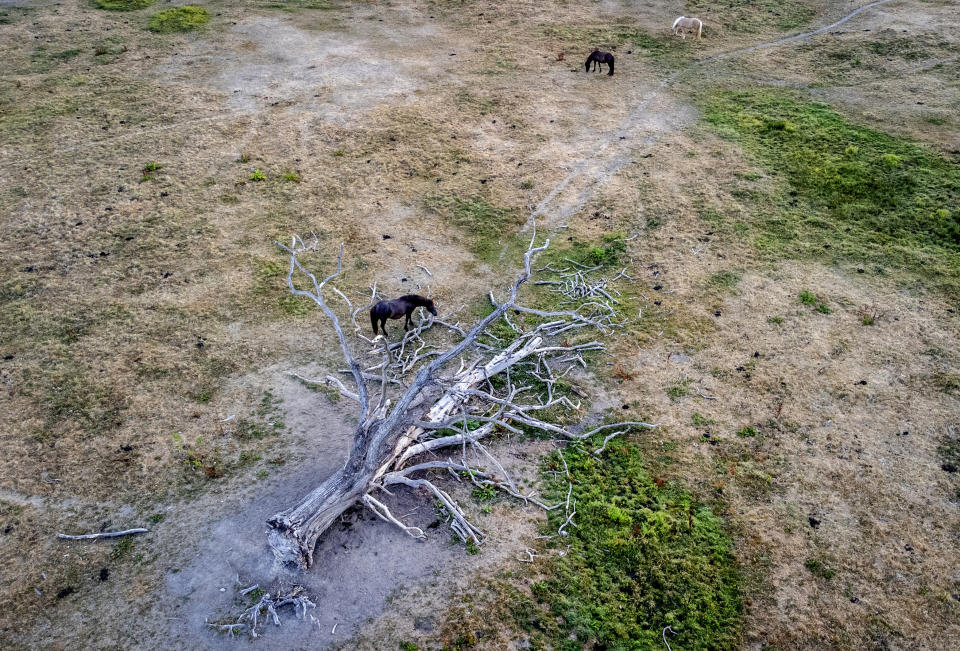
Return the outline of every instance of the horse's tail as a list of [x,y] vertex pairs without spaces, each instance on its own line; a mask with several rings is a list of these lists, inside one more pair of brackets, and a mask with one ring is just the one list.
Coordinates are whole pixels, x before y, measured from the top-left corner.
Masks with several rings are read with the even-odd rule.
[[376,309],[374,306],[370,311],[370,316],[373,333],[376,336],[378,333],[378,329]]
[[679,16],[674,22],[671,29],[676,29],[678,23],[686,17],[683,16]]
[[698,38],[699,40],[702,36],[703,21],[699,19],[697,19],[698,25]]

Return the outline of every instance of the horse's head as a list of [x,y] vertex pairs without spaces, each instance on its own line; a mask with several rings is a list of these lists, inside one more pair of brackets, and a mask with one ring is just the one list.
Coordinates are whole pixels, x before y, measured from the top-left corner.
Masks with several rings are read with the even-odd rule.
[[432,315],[437,316],[437,311],[433,301],[434,300],[428,299],[425,305],[426,308]]

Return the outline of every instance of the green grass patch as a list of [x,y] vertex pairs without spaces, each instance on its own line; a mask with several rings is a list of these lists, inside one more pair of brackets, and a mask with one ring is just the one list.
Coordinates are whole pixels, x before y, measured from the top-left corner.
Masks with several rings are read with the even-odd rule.
[[[518,603],[512,608],[517,625],[543,639],[545,648],[569,649],[582,648],[633,649],[662,648],[661,632],[668,625],[678,634],[669,640],[675,649],[736,648],[740,639],[741,598],[740,577],[722,521],[708,506],[697,503],[683,488],[654,478],[645,469],[640,450],[633,443],[620,441],[609,445],[601,461],[586,451],[595,445],[572,446],[551,456],[544,471],[563,470],[558,454],[564,454],[573,485],[571,501],[576,500],[576,527],[568,526],[569,535],[553,542],[568,553],[549,560],[546,578],[532,585],[533,600]],[[562,474],[548,474],[553,500],[565,499],[568,485]],[[566,517],[562,509],[551,511],[548,528],[553,534]]]
[[695,411],[692,415],[692,421],[693,425],[697,427],[710,425],[716,422],[712,419],[707,418]]
[[772,27],[782,31],[795,29],[810,22],[816,13],[804,0],[754,0],[750,2],[731,2],[727,0],[689,0],[686,4],[689,12],[684,15],[710,18],[704,29],[705,36],[710,37],[716,32],[711,32],[711,22],[719,22],[727,32],[752,33]]
[[725,292],[733,290],[741,280],[742,274],[738,271],[724,270],[711,275],[708,280],[708,284],[716,290]]
[[703,102],[705,118],[722,136],[738,143],[770,176],[782,179],[771,196],[755,202],[755,224],[760,232],[755,243],[772,258],[796,256],[868,261],[887,267],[901,267],[956,287],[960,271],[960,166],[921,145],[851,122],[824,104],[806,101],[794,93],[777,89],[757,89],[747,91],[711,93]]
[[802,290],[798,296],[801,304],[814,307],[817,312],[824,314],[831,314],[833,311],[824,300],[823,300],[816,294],[807,290]]
[[624,234],[619,232],[612,232],[604,235],[601,241],[587,242],[576,240],[571,241],[564,245],[553,245],[538,258],[538,266],[544,266],[548,264],[555,268],[570,268],[572,263],[584,267],[600,267],[597,272],[615,267],[623,262],[626,258],[626,242]]
[[687,396],[689,392],[689,386],[692,382],[692,379],[687,378],[679,381],[667,388],[666,393],[669,398],[673,401],[679,400]]
[[278,317],[303,317],[312,313],[316,308],[316,304],[307,298],[291,294],[287,284],[288,267],[286,262],[279,259],[272,260],[260,258],[254,260],[252,269],[253,281],[252,293],[263,300],[265,306],[270,308],[272,313]]
[[155,0],[94,0],[94,5],[98,8],[111,11],[132,11],[147,8],[153,4]]
[[199,7],[187,5],[160,11],[150,17],[147,28],[151,31],[161,33],[189,32],[202,28],[209,22],[210,16],[207,10]]
[[98,63],[108,63],[113,61],[121,54],[127,51],[128,48],[123,44],[122,40],[116,37],[108,37],[98,42],[94,47],[93,53]]
[[742,438],[751,437],[755,437],[758,433],[756,429],[751,426],[745,426],[736,432],[737,436]]
[[868,41],[864,45],[867,50],[879,56],[888,57],[895,57],[910,61],[914,61],[923,58],[926,54],[926,50],[918,40],[913,38],[895,37],[886,40],[874,41]]
[[806,569],[816,576],[828,580],[832,579],[835,575],[835,571],[823,561],[809,557],[804,564]]
[[960,394],[960,373],[950,372],[937,372],[932,376],[935,386],[944,393],[953,394]]
[[121,424],[122,415],[127,405],[126,398],[115,388],[98,380],[96,374],[71,360],[72,355],[67,351],[48,346],[50,357],[41,368],[26,370],[23,388],[24,392],[38,403],[44,422],[39,435],[42,439],[55,438],[68,434],[78,438],[99,436],[113,430]]
[[[587,53],[595,48],[611,51],[618,57],[624,56],[627,50],[667,66],[675,66],[690,60],[692,51],[684,42],[668,33],[654,35],[643,28],[629,24],[616,23],[603,25],[589,24],[549,26],[544,29],[544,35],[562,42],[566,49]],[[581,58],[571,55],[572,62],[581,67],[586,59],[586,54]]]
[[430,194],[425,201],[426,207],[466,233],[472,246],[473,251],[479,260],[488,263],[496,262],[503,250],[508,237],[512,235],[523,221],[518,211],[494,206],[485,199],[479,196],[463,199],[443,194]]
[[46,72],[53,69],[56,64],[65,62],[75,58],[80,55],[82,50],[75,48],[59,51],[51,51],[45,46],[38,46],[30,56],[30,61],[34,72]]

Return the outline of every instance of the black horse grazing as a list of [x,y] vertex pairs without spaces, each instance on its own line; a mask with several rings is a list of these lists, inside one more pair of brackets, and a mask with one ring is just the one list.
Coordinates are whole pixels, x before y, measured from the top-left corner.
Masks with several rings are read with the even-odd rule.
[[404,331],[408,330],[411,323],[411,314],[418,307],[425,307],[434,317],[437,313],[433,300],[417,295],[405,295],[397,299],[380,301],[370,309],[370,317],[374,335],[378,335],[378,322],[385,336],[389,336],[386,329],[386,320],[405,317]]
[[594,63],[594,71],[600,70],[602,73],[602,64],[608,64],[609,71],[607,76],[612,76],[614,73],[614,56],[608,52],[602,52],[598,50],[594,50],[589,56],[585,64],[585,71],[590,73],[590,64]]

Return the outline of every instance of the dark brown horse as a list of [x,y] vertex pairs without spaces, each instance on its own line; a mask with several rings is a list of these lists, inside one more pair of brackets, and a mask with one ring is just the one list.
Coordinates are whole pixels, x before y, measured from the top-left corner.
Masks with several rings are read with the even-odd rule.
[[594,50],[589,56],[585,64],[585,71],[590,73],[590,64],[594,63],[594,71],[598,70],[602,72],[602,64],[607,64],[609,69],[608,76],[612,76],[614,73],[614,56],[608,52],[602,52],[598,50]]
[[391,300],[384,300],[377,303],[370,309],[370,317],[374,335],[378,335],[378,323],[385,336],[389,336],[386,329],[386,320],[405,317],[404,331],[408,330],[411,323],[411,314],[418,307],[425,307],[432,315],[437,316],[437,311],[432,300],[418,295],[404,295],[397,299]]

